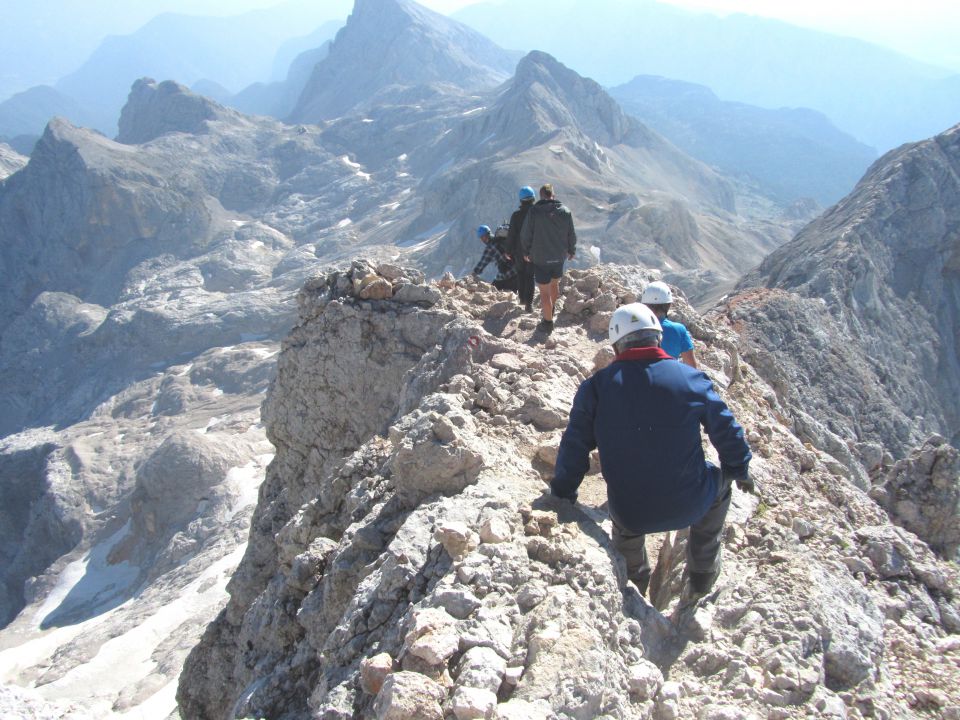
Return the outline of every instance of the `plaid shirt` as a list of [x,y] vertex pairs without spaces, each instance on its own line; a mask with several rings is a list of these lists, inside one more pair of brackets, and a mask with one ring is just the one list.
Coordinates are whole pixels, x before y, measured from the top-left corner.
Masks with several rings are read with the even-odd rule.
[[489,263],[495,261],[498,271],[495,281],[510,279],[516,275],[516,269],[512,263],[508,260],[493,242],[486,242],[483,253],[479,261],[473,269],[473,274],[480,275]]

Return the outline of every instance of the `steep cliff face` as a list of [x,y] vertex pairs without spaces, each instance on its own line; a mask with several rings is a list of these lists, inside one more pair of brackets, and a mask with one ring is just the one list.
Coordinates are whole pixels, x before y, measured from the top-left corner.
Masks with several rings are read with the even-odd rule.
[[0,143],[0,180],[4,179],[26,165],[28,161],[28,158],[18,153],[7,144]]
[[317,64],[290,118],[294,122],[312,122],[339,117],[353,110],[370,106],[379,95],[401,88],[438,83],[469,92],[494,87],[510,76],[515,61],[512,56],[478,33],[465,26],[427,9],[411,0],[357,0],[345,27],[338,33],[327,57]]
[[[960,126],[927,141],[905,146],[879,159],[848,198],[804,229],[792,242],[773,253],[739,284],[744,292],[729,302],[727,317],[762,352],[774,355],[783,372],[774,383],[781,397],[801,411],[797,418],[802,433],[823,448],[828,444],[882,443],[895,457],[902,457],[931,430],[945,435],[954,445],[960,443],[960,411],[955,400],[960,391]],[[758,285],[774,291],[748,291]]]
[[842,717],[923,717],[960,710],[954,663],[960,620],[956,568],[940,561],[913,533],[894,527],[879,506],[845,478],[828,455],[806,448],[782,420],[775,393],[739,355],[737,335],[678,303],[677,313],[691,327],[702,362],[749,433],[760,498],[736,494],[724,542],[724,571],[714,591],[695,605],[679,603],[685,539],[682,532],[662,535],[649,603],[625,580],[622,562],[609,545],[602,481],[593,466],[576,506],[545,494],[569,404],[580,380],[610,358],[603,339],[609,316],[619,302],[632,300],[649,274],[636,268],[571,271],[563,282],[563,306],[554,335],[545,343],[512,300],[482,284],[446,279],[433,286],[396,267],[355,262],[351,270],[310,281],[299,296],[300,322],[285,341],[264,416],[277,453],[261,493],[246,556],[230,584],[231,600],[184,665],[178,695],[182,716],[193,718],[546,718],[788,717],[795,713]]

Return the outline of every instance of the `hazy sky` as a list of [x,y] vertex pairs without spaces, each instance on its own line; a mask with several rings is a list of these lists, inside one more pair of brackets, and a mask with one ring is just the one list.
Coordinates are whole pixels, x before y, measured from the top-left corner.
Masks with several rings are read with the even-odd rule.
[[[659,0],[667,3],[689,8],[709,10],[719,14],[739,12],[779,19],[801,26],[859,38],[889,47],[922,60],[946,66],[960,72],[960,0],[822,0]],[[478,0],[420,0],[421,4],[447,14]],[[519,0],[495,0],[494,4],[508,4]]]

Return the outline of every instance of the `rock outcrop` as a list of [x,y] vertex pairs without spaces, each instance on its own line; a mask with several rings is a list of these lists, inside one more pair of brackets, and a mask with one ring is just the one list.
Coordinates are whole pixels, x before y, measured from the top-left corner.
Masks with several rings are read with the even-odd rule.
[[[679,603],[685,539],[682,532],[658,536],[659,554],[649,603],[625,579],[622,562],[609,544],[602,480],[593,468],[576,506],[550,497],[546,488],[569,403],[579,382],[603,359],[605,324],[618,303],[632,299],[650,275],[637,269],[601,268],[567,274],[556,331],[545,345],[513,300],[471,280],[424,285],[411,272],[356,261],[350,270],[309,281],[299,297],[300,320],[285,342],[263,416],[277,452],[263,487],[246,555],[230,584],[231,600],[187,661],[177,696],[184,717],[446,718],[660,718],[925,716],[960,712],[954,661],[960,622],[957,569],[938,560],[918,536],[891,525],[882,509],[833,467],[830,456],[805,447],[781,419],[773,391],[738,353],[737,334],[696,315],[682,300],[676,309],[698,340],[698,355],[751,437],[759,500],[737,493],[724,541],[724,571],[714,591],[694,605]],[[373,275],[391,284],[392,298],[366,301],[361,295]]]
[[159,83],[146,79],[139,79],[132,85],[128,101],[120,114],[118,142],[129,144],[140,144],[172,132],[199,134],[206,131],[208,122],[227,112],[224,108],[218,107],[216,103],[200,96],[184,92],[182,87],[171,81]]
[[18,153],[7,144],[0,143],[0,181],[17,171],[23,168],[28,162],[28,158]]
[[914,533],[942,556],[957,560],[960,547],[960,482],[960,453],[940,436],[933,436],[903,459],[879,474],[869,495],[886,509],[897,524]]
[[[954,400],[960,393],[960,358],[957,330],[960,325],[960,215],[960,126],[927,141],[904,146],[879,159],[848,198],[804,229],[792,242],[773,253],[740,283],[741,293],[729,301],[725,317],[744,337],[750,361],[767,375],[784,405],[790,407],[801,435],[823,449],[859,456],[855,465],[867,464],[860,447],[880,442],[895,458],[903,458],[931,432],[941,433],[954,445],[960,443],[960,407]],[[844,457],[854,473],[864,474]]]

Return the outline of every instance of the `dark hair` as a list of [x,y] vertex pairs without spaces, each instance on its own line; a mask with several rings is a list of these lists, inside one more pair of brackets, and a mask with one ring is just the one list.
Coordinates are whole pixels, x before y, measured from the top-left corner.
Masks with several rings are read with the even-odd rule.
[[653,312],[659,316],[662,313],[665,317],[670,309],[672,305],[673,304],[669,303],[664,304],[646,304]]
[[659,347],[662,337],[662,331],[650,328],[645,328],[628,334],[616,341],[613,346],[616,354],[620,354],[629,349],[639,347]]

